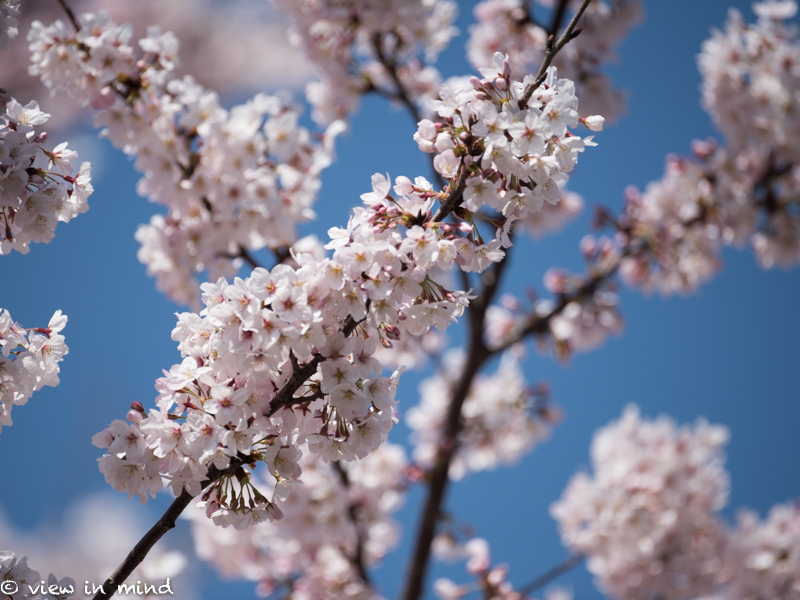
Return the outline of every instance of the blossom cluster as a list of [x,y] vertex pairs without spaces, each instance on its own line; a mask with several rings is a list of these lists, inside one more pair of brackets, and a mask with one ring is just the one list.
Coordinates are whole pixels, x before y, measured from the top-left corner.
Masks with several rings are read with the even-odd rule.
[[0,50],[7,50],[9,40],[13,39],[17,36],[18,32],[19,0],[0,0]]
[[447,578],[439,578],[434,583],[434,592],[440,600],[459,600],[477,589],[481,591],[482,597],[492,600],[521,600],[525,596],[517,591],[507,579],[509,568],[506,564],[492,565],[490,551],[488,542],[482,538],[472,538],[463,545],[461,552],[467,560],[466,567],[468,573],[477,580],[472,584],[459,585]]
[[750,599],[754,598],[796,600],[800,599],[800,508],[797,503],[791,504],[786,503],[772,507],[765,521],[760,521],[757,514],[751,511],[743,511],[739,514],[737,530],[732,534],[726,559],[731,582],[719,595],[720,600]]
[[31,53],[30,73],[39,76],[52,93],[68,92],[80,102],[100,110],[94,121],[115,146],[137,159],[133,166],[144,175],[137,186],[140,194],[167,207],[166,215],[157,215],[136,233],[141,245],[139,257],[157,279],[158,288],[180,303],[197,307],[198,285],[194,277],[207,269],[210,280],[235,274],[243,256],[252,250],[285,248],[296,242],[296,225],[313,217],[312,205],[319,187],[319,173],[331,162],[331,142],[342,125],[334,125],[320,143],[298,124],[299,111],[287,97],[260,95],[228,112],[221,107],[217,95],[196,83],[191,77],[176,78],[178,38],[153,26],[138,43],[141,53],[131,45],[132,27],[114,23],[106,13],[81,15],[79,32],[72,34],[60,20],[48,27],[36,20],[28,35]]
[[64,337],[60,334],[67,322],[67,316],[62,314],[60,310],[55,312],[47,327],[26,330],[12,319],[8,311],[0,308],[0,428],[12,424],[11,413],[13,405],[25,405],[32,394],[46,386],[57,386],[59,382],[59,363],[68,352]]
[[[0,552],[0,582],[13,582],[3,586],[3,596],[11,600],[64,600],[73,596],[75,589],[75,581],[67,576],[59,580],[54,574],[50,573],[46,581],[41,578],[40,573],[30,568],[27,562],[27,556],[20,558],[14,553],[6,550]],[[13,593],[7,593],[14,589]]]
[[[501,465],[514,464],[537,444],[548,437],[550,426],[559,420],[559,411],[548,404],[544,390],[528,386],[522,374],[518,360],[511,352],[502,356],[498,370],[490,375],[477,375],[461,410],[462,427],[459,433],[456,453],[450,466],[449,477],[455,480],[461,479],[466,473],[494,469]],[[424,380],[420,385],[420,403],[407,411],[405,422],[412,431],[413,457],[416,463],[425,470],[432,467],[436,457],[452,392],[452,385],[462,367],[463,355],[445,356],[442,373]]]
[[[610,81],[602,71],[603,64],[615,60],[614,48],[642,18],[641,0],[596,0],[590,3],[579,24],[580,35],[569,43],[556,56],[553,63],[563,75],[574,81],[583,107],[591,113],[602,114],[610,118],[620,116],[624,110],[624,95],[613,88]],[[468,58],[475,68],[488,63],[495,52],[508,53],[512,75],[518,77],[535,70],[541,62],[547,48],[549,34],[560,35],[554,31],[548,32],[544,26],[533,19],[531,4],[552,7],[552,2],[537,0],[532,3],[525,0],[483,0],[474,7],[476,24],[470,27],[470,36],[467,44]],[[571,7],[574,11],[580,2],[571,2]]]
[[[14,548],[18,556],[36,557],[35,562],[40,571],[69,574],[77,583],[74,598],[86,598],[93,588],[98,588],[138,540],[147,527],[140,510],[119,498],[111,498],[105,492],[94,495],[82,495],[71,504],[63,507],[66,511],[58,523],[49,523],[46,528],[29,529],[0,511],[0,536],[4,548]],[[164,582],[170,577],[172,590],[179,590],[183,598],[193,600],[197,598],[188,566],[188,559],[182,552],[158,544],[124,582],[129,586],[138,582]],[[35,591],[42,580],[35,574],[24,583],[25,591],[30,592],[27,586],[31,585]],[[144,594],[138,597],[152,598],[154,594]],[[0,583],[5,574],[0,566]],[[54,583],[46,580],[45,590]],[[8,579],[16,579],[12,572]],[[47,600],[53,600],[53,596],[46,596]],[[61,587],[67,587],[62,580]],[[23,584],[17,580],[21,589]]]
[[[398,199],[387,200],[388,181],[378,174],[373,177],[373,192],[361,196],[369,206],[355,210],[346,229],[330,229],[332,257],[319,258],[309,253],[293,254],[298,268],[279,264],[270,271],[257,267],[248,279],[202,284],[204,311],[181,314],[173,335],[185,359],[157,381],[157,408],[146,413],[140,405],[129,413],[129,423],[119,420],[93,438],[94,444],[109,451],[100,460],[100,468],[114,487],[144,501],[167,481],[176,494],[186,489],[195,496],[201,491],[212,464],[219,472],[232,467],[235,473],[227,473],[204,495],[208,515],[219,523],[241,526],[280,515],[276,502],[281,500],[288,482],[300,477],[301,445],[326,460],[353,460],[364,456],[384,441],[393,422],[393,400],[399,373],[382,377],[383,367],[373,356],[379,343],[385,346],[404,335],[420,335],[433,326],[443,331],[464,309],[468,301],[467,293],[449,290],[434,279],[453,265],[457,255],[453,241],[437,240],[436,229],[410,224],[428,213],[436,195],[423,179],[398,178]],[[262,460],[278,483],[272,501],[266,499],[233,460],[250,464]]]
[[27,254],[31,242],[49,242],[54,238],[57,222],[69,222],[73,217],[88,210],[87,198],[93,191],[91,184],[91,164],[82,162],[78,175],[74,175],[71,160],[77,159],[77,153],[67,147],[67,142],[57,145],[51,152],[42,146],[46,139],[46,133],[36,131],[35,127],[46,122],[50,115],[41,111],[35,100],[23,106],[0,89],[0,145],[0,255],[8,254],[13,250]]
[[700,421],[692,428],[678,427],[666,417],[644,422],[635,407],[628,407],[620,420],[599,431],[592,442],[593,477],[583,473],[574,476],[559,501],[552,506],[551,513],[558,522],[563,541],[572,551],[587,556],[588,570],[595,575],[601,588],[615,598],[645,600],[655,595],[668,600],[700,597],[714,592],[727,534],[715,513],[726,504],[729,486],[722,451],[728,437],[727,429]]
[[593,476],[581,473],[573,477],[561,499],[550,508],[559,525],[563,543],[577,554],[586,556],[588,569],[594,574],[601,588],[614,598],[638,600],[656,596],[670,600],[687,600],[703,597],[719,600],[777,600],[800,598],[800,511],[795,503],[773,506],[764,522],[752,511],[741,511],[735,529],[726,527],[717,514],[727,501],[729,483],[722,449],[728,437],[727,429],[700,421],[693,427],[678,427],[664,416],[652,422],[641,418],[636,408],[628,407],[620,420],[597,432],[591,446]]
[[790,1],[757,3],[753,5],[759,19],[754,25],[745,24],[739,12],[732,10],[724,31],[714,31],[699,57],[704,105],[725,137],[724,146],[712,141],[694,141],[694,159],[669,156],[662,180],[649,184],[644,192],[628,190],[625,212],[617,224],[618,240],[630,249],[620,266],[621,277],[630,285],[667,294],[692,292],[721,268],[720,252],[725,245],[751,243],[761,267],[790,266],[800,262],[800,154],[794,141],[800,129],[797,113],[800,109],[800,49],[794,27],[782,23],[797,12],[797,3]]
[[274,4],[292,19],[292,42],[303,50],[318,71],[319,79],[308,84],[306,94],[314,109],[313,117],[318,123],[327,124],[349,115],[357,107],[360,96],[373,90],[398,99],[404,96],[421,107],[428,98],[435,97],[440,78],[439,72],[420,57],[423,52],[428,62],[432,61],[458,31],[452,24],[457,14],[457,4],[449,0],[421,0],[383,1],[348,0],[333,2],[321,2],[314,0],[272,0]]
[[259,596],[268,596],[284,585],[300,597],[323,598],[372,598],[378,596],[359,571],[378,562],[399,540],[399,528],[391,517],[403,500],[406,481],[407,460],[401,447],[386,443],[362,459],[349,463],[325,463],[313,455],[304,455],[300,461],[304,485],[293,486],[282,506],[284,517],[279,521],[258,524],[243,531],[216,527],[198,511],[190,515],[197,554],[227,577],[239,577],[257,582]]
[[[481,69],[484,78],[442,85],[439,92],[441,99],[431,103],[441,119],[437,124],[427,119],[420,121],[415,138],[421,150],[435,154],[434,167],[446,179],[453,181],[463,193],[462,204],[455,213],[464,223],[461,227],[484,248],[483,253],[495,262],[503,255],[500,247],[510,247],[509,233],[513,223],[541,210],[545,203],[556,205],[562,194],[557,182],[566,180],[586,146],[594,145],[591,136],[583,139],[567,130],[583,122],[588,128],[602,130],[603,118],[595,116],[581,119],[577,111],[578,102],[573,81],[558,79],[555,67],[548,69],[547,77],[526,102],[523,98],[527,87],[533,85],[533,76],[527,76],[521,81],[512,80],[507,56],[494,54],[494,67]],[[473,222],[483,208],[492,209],[503,216],[488,221],[497,227],[496,237],[484,243]]]

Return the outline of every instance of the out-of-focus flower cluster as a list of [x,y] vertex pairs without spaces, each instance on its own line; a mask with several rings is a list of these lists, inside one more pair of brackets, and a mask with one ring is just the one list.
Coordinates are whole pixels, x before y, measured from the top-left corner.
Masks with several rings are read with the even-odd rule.
[[[126,555],[147,529],[148,525],[141,511],[119,498],[109,498],[107,494],[93,496],[81,496],[72,506],[67,506],[63,520],[58,524],[51,522],[32,530],[10,523],[0,512],[0,537],[4,548],[13,548],[18,556],[25,555],[35,558],[34,565],[43,571],[69,575],[76,583],[73,598],[85,598],[93,593]],[[180,592],[182,598],[193,600],[197,597],[186,555],[158,544],[124,582],[128,585],[146,582],[149,586],[161,587],[169,577],[171,590]],[[15,576],[21,574],[16,567],[6,572],[0,565],[0,582],[12,579],[20,586],[20,592],[30,592],[29,585],[35,590],[42,580],[34,571],[24,584]],[[44,600],[55,600],[58,595],[33,595]],[[136,596],[144,598],[154,598],[159,594],[145,593]],[[45,589],[54,583],[47,577]],[[11,594],[14,600],[27,596]],[[62,580],[59,585],[66,588],[68,583]]]
[[27,330],[13,320],[7,310],[0,308],[0,427],[12,424],[11,413],[13,405],[25,405],[32,394],[46,386],[57,386],[59,382],[59,363],[68,352],[64,337],[60,333],[67,323],[67,318],[60,310],[55,312],[47,327]]
[[27,254],[31,242],[49,242],[54,238],[57,222],[69,222],[73,217],[88,210],[87,198],[93,191],[91,184],[91,165],[87,162],[82,163],[78,174],[74,175],[71,160],[77,159],[77,153],[69,149],[67,141],[48,151],[42,145],[46,139],[46,133],[36,131],[35,127],[44,124],[51,115],[41,111],[34,100],[23,106],[0,88],[0,110],[4,111],[0,118],[0,255],[9,254],[13,249]]
[[8,50],[8,41],[15,38],[18,34],[19,0],[0,0],[0,50]]
[[511,582],[507,580],[509,568],[506,564],[492,565],[489,544],[484,538],[472,538],[459,548],[455,549],[456,554],[461,554],[463,558],[467,559],[466,569],[469,574],[474,577],[475,581],[469,584],[459,585],[447,578],[439,578],[434,583],[434,592],[440,600],[459,600],[463,597],[475,591],[480,591],[483,598],[490,600],[521,600],[524,596],[516,590]]
[[313,455],[304,455],[299,463],[303,470],[303,485],[294,485],[282,505],[284,516],[280,521],[259,524],[242,531],[216,527],[198,512],[190,515],[197,554],[210,563],[224,576],[244,578],[258,583],[258,595],[267,596],[286,586],[294,598],[355,599],[380,597],[362,577],[360,570],[375,565],[399,540],[399,528],[391,517],[403,500],[406,482],[407,459],[401,447],[386,443],[362,459],[348,463],[325,463]]
[[[116,22],[132,24],[135,36],[142,37],[148,25],[157,23],[165,30],[173,31],[181,43],[181,62],[177,69],[178,77],[192,73],[203,86],[238,96],[266,89],[300,89],[313,75],[311,64],[289,43],[287,31],[288,22],[263,0],[227,0],[224,4],[211,0],[138,0],[134,3],[123,0],[70,0],[69,5],[75,14],[94,13],[106,9]],[[8,53],[0,64],[0,81],[5,88],[14,91],[15,97],[26,100],[46,97],[47,92],[41,82],[28,74],[29,53],[24,41],[18,39],[9,45]],[[17,28],[23,39],[33,20],[49,23],[66,16],[61,3],[50,0],[25,0],[20,6]],[[62,102],[47,126],[52,130],[62,131],[75,125],[85,113],[76,104]],[[237,39],[235,44],[228,43],[232,39]]]
[[746,600],[767,599],[800,600],[800,507],[796,502],[773,506],[763,522],[755,512],[743,511],[739,514],[737,528],[731,536],[727,558],[727,568],[733,580],[720,595],[720,600]]
[[[611,120],[624,112],[623,94],[613,88],[610,81],[602,71],[603,64],[616,59],[614,48],[642,18],[641,0],[596,0],[590,4],[579,23],[580,35],[564,47],[556,56],[553,63],[562,75],[574,82],[584,110],[591,114],[602,114]],[[549,0],[537,0],[532,3],[525,0],[484,0],[476,5],[474,12],[477,23],[471,27],[467,46],[469,61],[476,67],[487,64],[495,52],[508,53],[512,75],[518,78],[537,69],[547,48],[548,32],[542,24],[534,21],[531,4],[538,4],[555,9]],[[574,1],[569,3],[572,11],[576,10],[580,2]],[[553,32],[558,39],[559,33]]]
[[[517,357],[507,352],[502,358],[497,371],[490,375],[477,375],[463,406],[461,414],[463,425],[459,433],[456,453],[449,470],[449,476],[457,481],[467,473],[494,469],[501,465],[515,464],[520,457],[549,436],[549,427],[559,421],[559,411],[547,404],[546,389],[530,387],[524,379]],[[424,380],[420,386],[420,404],[407,411],[406,422],[413,432],[412,438],[414,445],[413,459],[424,470],[432,467],[436,457],[452,393],[452,386],[462,368],[463,356],[453,354],[445,357],[443,373]]]
[[741,512],[736,530],[727,528],[717,513],[727,502],[729,479],[724,463],[723,448],[729,436],[726,429],[701,420],[693,427],[679,427],[665,416],[652,421],[641,418],[636,407],[628,407],[620,420],[598,431],[591,445],[593,475],[582,473],[575,475],[560,499],[550,509],[558,523],[563,543],[573,552],[586,557],[589,571],[595,575],[599,587],[615,599],[646,600],[655,596],[669,600],[687,600],[704,597],[732,600],[776,600],[800,598],[800,518],[797,506],[781,505],[774,507],[764,522],[750,511]]
[[732,10],[724,31],[714,31],[711,39],[705,42],[698,60],[703,80],[703,103],[726,139],[722,147],[711,141],[693,143],[695,159],[669,157],[663,178],[648,185],[643,193],[629,189],[625,211],[618,223],[618,240],[630,249],[620,266],[621,277],[630,285],[667,294],[692,292],[720,269],[720,252],[725,245],[751,243],[761,267],[768,269],[776,265],[790,267],[800,261],[800,154],[796,140],[800,130],[800,48],[796,38],[796,27],[782,22],[797,12],[797,2],[787,0],[754,4],[759,21],[749,26],[737,11]]
[[322,143],[313,140],[309,132],[298,125],[299,110],[285,97],[260,95],[228,112],[220,107],[217,95],[197,84],[191,77],[174,78],[179,43],[174,35],[151,26],[146,37],[139,41],[140,53],[130,44],[131,26],[114,24],[106,13],[81,15],[80,31],[74,35],[60,20],[49,26],[34,22],[28,36],[32,53],[30,73],[39,76],[51,92],[66,92],[101,111],[94,120],[114,145],[137,158],[135,166],[144,176],[137,187],[140,194],[169,208],[167,215],[157,215],[136,233],[142,246],[138,257],[157,278],[158,287],[176,301],[196,307],[198,290],[194,276],[208,269],[210,279],[234,275],[243,254],[253,250],[290,246],[296,239],[296,224],[314,216],[311,208],[319,186],[319,174],[331,161],[331,140],[342,127],[334,125]]
[[641,420],[637,409],[629,407],[619,421],[599,431],[592,442],[593,477],[582,473],[574,476],[559,502],[553,505],[551,512],[558,522],[563,542],[574,552],[587,555],[587,565],[603,589],[615,597],[646,600],[654,594],[669,600],[702,596],[714,590],[725,540],[725,531],[715,514],[726,504],[729,482],[723,463],[722,448],[729,437],[726,429],[700,421],[692,428],[679,428],[665,417],[652,422]]
[[457,4],[449,0],[381,0],[376,2],[364,0],[325,1],[308,0],[272,0],[275,5],[293,20],[292,40],[296,47],[300,47],[316,67],[320,79],[307,85],[307,98],[314,108],[313,117],[318,123],[326,124],[347,116],[356,109],[361,95],[376,90],[391,97],[410,96],[409,101],[424,107],[425,100],[434,97],[441,79],[437,70],[425,61],[432,62],[458,31],[452,25],[457,13]]
[[3,596],[11,600],[64,600],[73,596],[76,590],[74,580],[68,577],[63,577],[60,581],[54,574],[50,573],[46,581],[41,578],[40,573],[30,568],[27,563],[28,557],[24,556],[20,559],[15,553],[8,551],[0,551],[0,582],[4,583],[2,590]]

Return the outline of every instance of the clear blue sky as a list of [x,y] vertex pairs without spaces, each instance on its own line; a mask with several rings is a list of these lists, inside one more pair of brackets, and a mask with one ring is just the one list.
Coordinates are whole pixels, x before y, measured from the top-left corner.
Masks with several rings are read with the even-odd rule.
[[[547,510],[575,471],[587,465],[591,432],[618,416],[626,403],[637,402],[646,416],[667,413],[683,423],[701,416],[731,428],[728,467],[732,475],[732,491],[726,518],[733,519],[737,507],[751,507],[764,515],[771,505],[800,496],[800,375],[800,274],[796,271],[761,271],[749,251],[726,250],[724,271],[692,297],[665,300],[623,291],[620,305],[626,320],[625,332],[595,352],[577,356],[566,366],[532,352],[525,368],[530,381],[546,380],[567,418],[550,439],[515,468],[473,475],[452,487],[447,508],[491,541],[494,560],[510,563],[512,580],[522,585],[566,556]],[[89,438],[115,418],[122,418],[133,400],[153,405],[153,381],[180,358],[170,334],[178,307],[163,299],[137,259],[133,232],[158,209],[135,195],[137,177],[128,161],[104,142],[95,148],[95,193],[90,199],[90,212],[59,228],[52,244],[36,244],[28,256],[0,257],[0,304],[28,328],[45,324],[56,308],[70,316],[65,332],[70,352],[62,364],[61,386],[36,393],[27,406],[13,409],[14,424],[0,434],[3,457],[0,509],[18,527],[33,529],[45,522],[58,522],[67,507],[88,493],[108,490],[96,466],[97,452]],[[621,62],[609,69],[617,86],[629,90],[628,115],[596,137],[599,146],[584,154],[570,186],[592,204],[621,207],[623,189],[631,183],[640,187],[661,175],[666,153],[687,153],[691,140],[714,134],[712,123],[700,106],[695,57],[711,26],[722,27],[729,3],[718,0],[646,1],[646,22],[634,30],[620,51]],[[316,224],[306,229],[322,235],[329,226],[345,224],[348,210],[369,187],[372,172],[389,172],[391,176],[428,174],[427,158],[417,151],[410,117],[372,97],[353,121],[352,133],[338,144],[339,161],[324,174]],[[589,210],[562,235],[516,249],[509,289],[541,284],[542,273],[551,266],[582,268],[577,243],[588,230]],[[421,495],[413,492],[400,515],[407,535],[400,550],[389,556],[377,578],[385,597],[394,597],[401,580]],[[463,32],[439,63],[446,76],[471,72],[463,56]],[[204,574],[204,599],[254,597],[252,583],[236,584],[229,593]],[[562,579],[581,600],[600,598],[582,567]],[[419,376],[407,375],[400,388],[401,408],[413,405]],[[170,499],[165,496],[141,509],[153,520]],[[461,566],[437,570],[460,582],[468,579]],[[464,33],[471,20],[471,3],[464,2],[459,24]],[[394,441],[405,444],[408,431],[401,425],[391,434]],[[748,2],[736,2],[748,21],[754,20]],[[57,111],[57,102],[40,99],[43,109]],[[175,544],[181,533],[168,535]]]

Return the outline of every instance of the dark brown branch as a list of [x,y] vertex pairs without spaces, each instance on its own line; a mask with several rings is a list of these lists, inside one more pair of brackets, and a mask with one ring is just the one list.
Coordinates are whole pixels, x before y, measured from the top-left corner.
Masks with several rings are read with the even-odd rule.
[[[106,600],[114,594],[117,588],[144,559],[153,546],[164,534],[175,526],[176,520],[194,498],[185,488],[157,522],[136,545],[113,575],[103,585],[103,592],[98,593],[93,600]],[[293,375],[271,402],[266,417],[271,416],[281,408],[294,403],[308,401],[308,398],[301,399],[293,398],[294,394],[316,370],[317,365],[326,359],[318,354],[303,367],[293,369]],[[208,477],[201,485],[201,489],[205,489],[211,484],[228,474],[232,473],[246,462],[248,457],[239,456],[231,461],[231,465],[223,470],[217,470],[212,464],[208,470]],[[349,315],[341,331],[348,337],[359,324]]]
[[462,168],[456,181],[450,183],[450,192],[447,198],[441,203],[439,208],[433,218],[433,222],[441,222],[457,207],[461,200],[466,186],[465,180],[466,178],[466,169]]
[[[184,489],[150,530],[141,538],[118,568],[103,584],[100,591],[95,595],[93,600],[107,600],[115,594],[118,588],[144,559],[155,544],[161,537],[175,526],[177,519],[195,497]],[[245,463],[246,458],[238,457],[231,460],[230,466],[225,469],[219,470],[212,465],[208,470],[208,478],[201,483],[201,490],[206,488],[223,477],[232,474]]]
[[81,30],[79,23],[76,18],[74,13],[65,0],[56,0],[61,6],[66,13],[76,33],[77,33]]
[[[310,399],[302,397],[295,399],[294,394],[316,371],[318,365],[327,359],[320,354],[316,354],[309,362],[302,366],[295,366],[289,380],[270,402],[268,409],[264,416],[269,418],[282,408],[291,405],[306,402]],[[352,333],[361,321],[356,321],[349,315],[340,331],[347,337]],[[369,304],[366,309],[369,310]]]
[[574,555],[567,558],[566,560],[552,568],[534,580],[522,587],[518,590],[519,594],[524,597],[543,587],[563,574],[573,569],[582,562],[584,556],[578,555]]
[[[358,517],[358,507],[352,502],[348,502],[348,513],[356,531],[356,548],[354,554],[349,559],[358,572],[365,584],[372,587],[371,581],[365,567],[364,560],[364,552],[365,536]],[[343,486],[349,491],[350,487],[350,483],[348,473],[339,461],[333,461],[332,465],[337,473]]]
[[[383,50],[381,33],[376,33],[373,38],[373,44],[378,60],[386,69],[395,85],[396,89],[395,93],[388,92],[377,87],[371,82],[368,91],[374,91],[383,96],[403,103],[409,111],[416,125],[423,119],[417,107],[410,97],[399,76],[397,68],[397,63],[395,59],[387,57]],[[445,181],[439,172],[434,169],[433,174],[440,187],[444,187]]]
[[548,35],[556,36],[557,35],[564,17],[569,0],[560,0],[560,1],[553,14],[550,27],[547,30]]
[[492,354],[483,340],[486,312],[497,291],[509,258],[508,251],[504,259],[482,274],[482,291],[466,310],[470,325],[469,344],[465,362],[458,380],[454,385],[434,464],[429,474],[429,488],[406,581],[406,586],[402,596],[403,600],[416,600],[420,598],[430,557],[431,547],[449,479],[449,469],[458,447],[458,435],[463,426],[461,414],[463,406],[477,373]]
[[242,258],[249,264],[252,269],[258,268],[263,266],[249,253],[247,249],[240,245],[239,249],[239,253],[238,257]]
[[373,44],[378,60],[386,69],[395,85],[396,89],[395,97],[406,106],[414,119],[417,124],[422,118],[417,107],[411,99],[401,81],[397,69],[397,64],[395,59],[386,56],[383,50],[382,35],[380,32],[373,35]]
[[600,286],[604,282],[614,275],[618,269],[622,259],[630,254],[626,249],[612,265],[602,272],[594,274],[576,289],[569,293],[561,294],[555,306],[547,314],[540,316],[534,314],[512,335],[497,346],[490,348],[491,355],[502,352],[530,335],[545,333],[549,328],[551,320],[565,309],[571,302],[578,301],[594,294]]
[[579,31],[575,32],[574,30],[579,20],[592,0],[583,0],[580,6],[567,26],[564,32],[557,42],[553,43],[555,36],[553,33],[548,41],[548,46],[534,81],[527,86],[519,102],[520,108],[525,108],[534,91],[542,84],[546,77],[548,69],[557,53],[571,40],[578,35]]

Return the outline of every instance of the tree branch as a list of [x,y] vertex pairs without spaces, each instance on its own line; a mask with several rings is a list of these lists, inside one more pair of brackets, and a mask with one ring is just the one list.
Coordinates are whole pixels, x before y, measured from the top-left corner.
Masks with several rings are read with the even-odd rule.
[[560,0],[560,1],[553,14],[550,26],[547,30],[548,36],[556,36],[560,28],[569,0]]
[[499,287],[500,281],[509,259],[509,252],[506,256],[491,269],[485,271],[482,277],[482,289],[478,297],[468,306],[467,313],[470,324],[470,334],[466,360],[458,380],[454,385],[434,464],[429,474],[429,488],[406,581],[406,587],[402,596],[403,600],[416,600],[420,598],[430,557],[431,547],[449,479],[449,469],[458,447],[458,435],[463,426],[461,415],[462,408],[476,375],[492,353],[486,346],[483,338],[486,312]]
[[450,183],[451,190],[447,198],[441,203],[439,208],[433,218],[433,222],[441,222],[454,210],[460,201],[466,186],[465,180],[466,178],[466,168],[462,168],[456,181]]
[[518,343],[529,335],[544,333],[549,326],[551,320],[565,309],[568,304],[594,294],[601,284],[616,273],[623,257],[629,256],[629,252],[623,252],[617,261],[604,271],[593,275],[579,287],[570,293],[561,294],[558,301],[551,311],[542,316],[534,314],[513,334],[500,344],[489,349],[491,354],[499,353]]
[[249,264],[252,269],[258,268],[262,266],[249,252],[244,246],[239,246],[239,253],[238,257],[242,258]]
[[520,108],[525,108],[533,93],[542,83],[546,77],[547,71],[557,53],[571,40],[579,34],[580,30],[574,32],[575,27],[592,0],[583,0],[580,6],[567,26],[564,32],[557,42],[553,45],[554,35],[552,32],[548,42],[548,46],[541,64],[533,82],[527,86],[519,102]]
[[[181,493],[172,503],[162,516],[140,540],[134,547],[114,573],[102,584],[101,591],[94,596],[93,600],[107,600],[115,594],[118,588],[130,575],[133,571],[143,560],[158,540],[171,529],[175,527],[176,520],[195,497],[184,489]],[[226,469],[218,470],[212,464],[208,470],[208,478],[201,483],[201,489],[205,489],[210,485],[227,475],[232,474],[246,462],[246,457],[239,456],[231,460],[231,464]]]
[[[422,116],[403,84],[399,76],[397,69],[397,62],[392,58],[387,57],[383,50],[381,33],[377,33],[373,38],[373,44],[378,60],[382,64],[389,74],[396,87],[396,93],[393,94],[379,88],[370,83],[370,90],[374,91],[387,98],[397,100],[404,104],[409,111],[416,125],[422,120]],[[446,182],[439,172],[433,169],[434,177],[441,188],[445,186]]]
[[388,72],[397,89],[395,98],[402,102],[408,109],[417,124],[422,118],[417,107],[410,98],[399,77],[397,69],[397,64],[395,60],[386,56],[383,50],[382,41],[382,34],[379,32],[373,36],[373,45],[378,59]]
[[582,562],[584,557],[580,555],[574,555],[567,558],[566,560],[552,568],[534,580],[519,589],[518,592],[522,597],[526,597],[533,592],[543,587],[563,574],[574,568]]
[[79,23],[76,18],[74,13],[65,0],[56,0],[61,6],[66,13],[76,33],[80,32],[80,27]]
[[[122,583],[143,560],[158,540],[168,531],[173,528],[178,517],[186,508],[194,497],[184,489],[157,522],[136,545],[113,575],[103,585],[103,592],[98,593],[92,600],[108,600],[115,592],[118,585]],[[317,365],[326,358],[317,353],[313,359],[300,368],[294,368],[291,378],[271,401],[266,416],[270,417],[281,408],[299,401],[303,402],[309,400],[293,398],[294,394],[316,370]],[[241,455],[231,461],[231,466],[219,471],[212,463],[208,470],[208,477],[201,485],[201,490],[205,490],[210,485],[224,476],[233,472],[247,462],[247,457]],[[346,337],[352,333],[360,322],[356,322],[352,317],[348,316],[341,330]]]
[[[357,506],[352,502],[348,502],[348,513],[356,531],[356,546],[355,553],[349,559],[358,572],[365,584],[372,588],[372,584],[364,563],[364,536],[357,513]],[[334,469],[337,473],[342,484],[349,492],[350,484],[348,473],[339,461],[333,461],[332,464]]]

